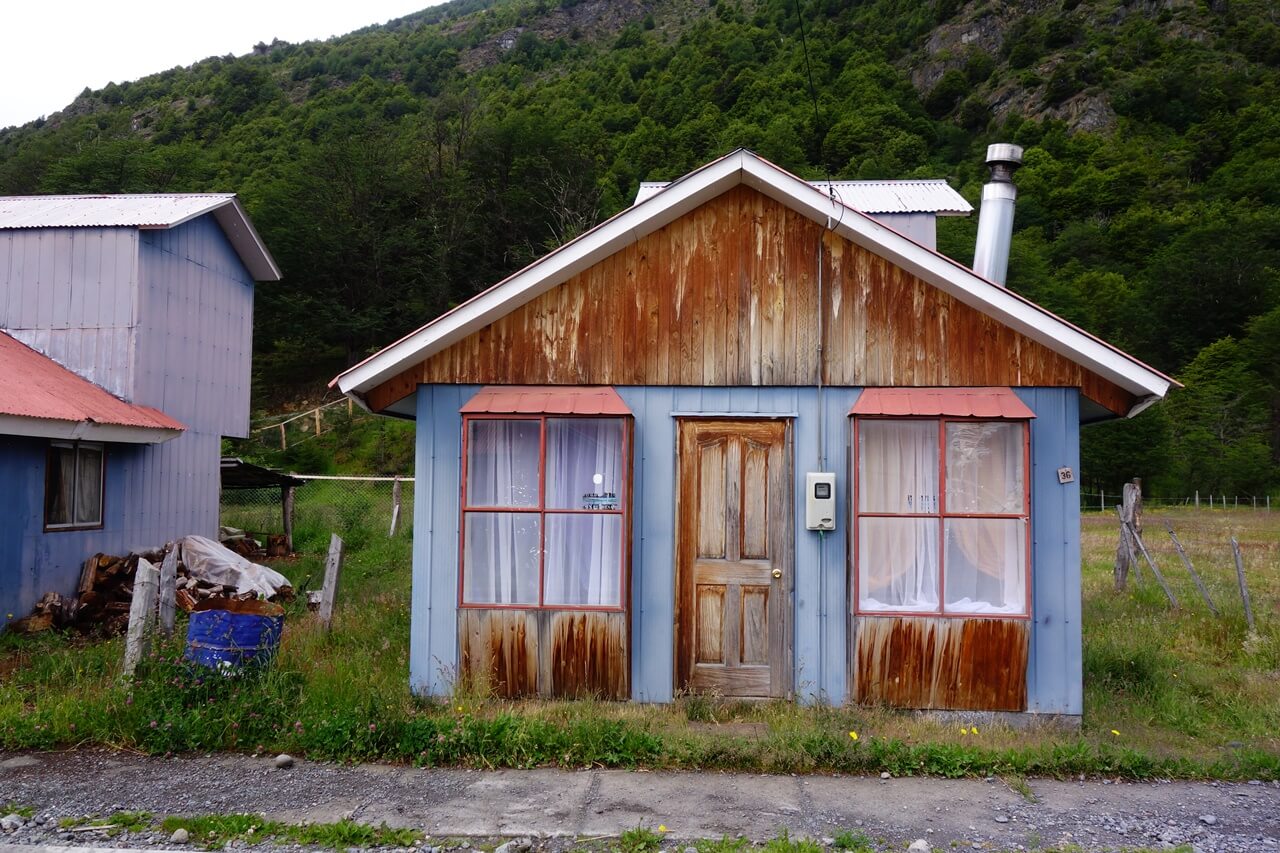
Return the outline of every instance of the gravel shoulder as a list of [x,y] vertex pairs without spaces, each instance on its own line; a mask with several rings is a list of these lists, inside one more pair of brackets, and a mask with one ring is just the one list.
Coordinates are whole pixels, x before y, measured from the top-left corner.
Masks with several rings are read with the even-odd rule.
[[923,838],[935,849],[1019,850],[1074,845],[1088,851],[1187,845],[1204,852],[1280,850],[1280,783],[1177,782],[1121,783],[1104,780],[1028,780],[1032,800],[997,779],[957,780],[816,775],[782,776],[718,773],[548,769],[480,771],[367,764],[348,766],[301,761],[280,769],[271,758],[223,754],[165,759],[98,750],[61,753],[0,753],[0,801],[36,810],[21,827],[0,831],[0,844],[173,847],[160,831],[106,837],[106,833],[60,831],[59,820],[126,810],[151,812],[155,816],[257,813],[276,821],[328,823],[348,818],[364,823],[415,828],[428,836],[422,847],[481,847],[503,838],[530,838],[538,849],[563,850],[584,839],[610,838],[639,826],[655,830],[664,825],[673,851],[696,839],[743,835],[760,842],[780,834],[829,840],[842,830],[860,831],[886,848]]

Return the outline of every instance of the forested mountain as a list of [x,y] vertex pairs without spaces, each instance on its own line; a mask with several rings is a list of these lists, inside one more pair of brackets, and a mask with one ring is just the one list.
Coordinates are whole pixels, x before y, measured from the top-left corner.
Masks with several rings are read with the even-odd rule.
[[[1142,474],[1158,493],[1261,493],[1280,484],[1280,12],[1271,0],[1036,0],[1031,2],[932,0],[456,0],[443,6],[325,42],[258,44],[249,55],[220,57],[82,94],[59,114],[0,133],[0,194],[233,190],[240,193],[287,278],[258,289],[256,357],[260,403],[332,374],[628,204],[640,180],[670,179],[740,145],[806,177],[946,177],[976,204],[985,175],[982,151],[993,140],[1025,145],[1009,286],[1181,379],[1188,388],[1133,422],[1087,429],[1085,478],[1094,489]],[[940,249],[970,261],[977,220],[949,221],[940,226]]]

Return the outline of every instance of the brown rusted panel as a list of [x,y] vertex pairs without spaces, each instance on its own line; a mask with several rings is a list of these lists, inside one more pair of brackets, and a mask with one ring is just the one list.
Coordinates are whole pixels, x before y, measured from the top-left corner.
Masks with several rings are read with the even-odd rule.
[[[823,372],[826,384],[857,386],[979,386],[994,385],[1074,387],[1115,413],[1129,410],[1134,398],[1124,390],[808,219],[750,188],[740,185],[681,217],[369,392],[369,406],[378,411],[413,392],[418,383],[715,385],[817,385],[818,310],[823,310]],[[819,240],[823,242],[823,300],[816,297]]]
[[592,697],[617,700],[627,699],[629,695],[629,664],[626,614],[617,612],[559,611],[548,614],[551,657],[551,695],[557,697]]
[[512,698],[537,695],[538,643],[537,620],[533,612],[524,610],[461,608],[459,614],[460,676],[464,683],[483,693]]
[[856,701],[866,704],[881,704],[909,708],[1025,711],[1029,624],[1028,620],[924,617],[860,617],[855,620],[854,676]]

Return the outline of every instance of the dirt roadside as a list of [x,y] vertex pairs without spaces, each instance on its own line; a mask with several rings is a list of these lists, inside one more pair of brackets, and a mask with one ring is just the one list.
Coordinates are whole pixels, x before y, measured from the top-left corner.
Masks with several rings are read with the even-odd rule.
[[124,847],[171,846],[162,834],[137,833],[111,839],[73,838],[58,829],[58,819],[133,810],[164,816],[254,812],[284,822],[333,822],[349,816],[359,822],[420,829],[430,836],[422,847],[442,845],[442,839],[529,837],[542,849],[562,850],[578,839],[616,836],[633,827],[667,828],[670,848],[679,852],[690,840],[742,835],[760,842],[780,834],[829,840],[843,830],[855,831],[900,850],[905,842],[925,838],[934,849],[1014,850],[1076,845],[1085,851],[1187,845],[1204,852],[1280,850],[1280,783],[1063,781],[1028,780],[1034,802],[997,779],[958,780],[840,776],[768,776],[726,773],[531,770],[469,771],[370,764],[347,766],[299,761],[290,769],[276,769],[271,758],[221,754],[163,759],[93,749],[65,753],[0,753],[0,801],[35,808],[35,815],[21,829],[0,833],[0,842],[12,844],[87,844]]

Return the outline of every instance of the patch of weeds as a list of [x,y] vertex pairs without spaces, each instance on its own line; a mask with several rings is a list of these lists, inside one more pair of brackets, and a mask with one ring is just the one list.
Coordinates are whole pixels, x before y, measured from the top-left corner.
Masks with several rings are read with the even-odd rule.
[[141,832],[150,828],[153,821],[153,816],[150,812],[134,811],[118,811],[106,817],[92,817],[65,818],[59,821],[59,828],[66,829],[96,827],[106,831],[110,837],[123,832]]
[[223,846],[228,841],[251,837],[265,837],[281,826],[267,821],[259,815],[245,814],[231,814],[227,815],[209,815],[190,817],[167,817],[160,824],[165,833],[171,833],[180,828],[188,831],[191,843],[204,846],[210,849]]
[[742,853],[751,847],[751,841],[744,837],[731,838],[725,836],[718,840],[704,839],[694,843],[699,853]]
[[1005,777],[1003,780],[1008,788],[1012,791],[1020,795],[1023,799],[1029,803],[1035,803],[1039,801],[1024,776],[1018,775],[1011,775]]
[[850,851],[850,853],[867,853],[875,849],[870,837],[860,830],[855,831],[843,830],[833,837],[833,848],[841,850]]
[[22,805],[12,802],[8,802],[0,806],[0,814],[5,815],[15,814],[21,817],[25,820],[33,817],[35,812],[33,807]]
[[712,698],[704,694],[695,693],[687,696],[683,702],[685,717],[689,722],[712,723],[717,722],[714,713],[715,708]]
[[809,838],[792,839],[788,831],[784,830],[777,836],[763,844],[764,853],[822,853],[823,849],[819,843]]
[[656,832],[641,826],[637,826],[622,833],[619,839],[619,845],[622,853],[646,853],[660,849],[662,842],[662,836]]
[[326,824],[307,824],[287,827],[283,834],[296,844],[314,846],[330,847],[336,850],[342,850],[353,847],[360,848],[385,847],[404,847],[416,844],[422,837],[421,832],[406,828],[392,828],[385,825],[374,826],[358,823],[349,819],[345,819],[336,823]]
[[224,846],[228,841],[239,840],[257,841],[269,839],[282,839],[294,844],[343,850],[348,848],[401,847],[414,845],[422,838],[421,833],[412,829],[361,824],[349,819],[333,823],[292,825],[267,820],[259,815],[247,814],[232,814],[165,818],[161,825],[164,831],[170,833],[180,828],[188,830],[192,844],[199,844],[211,849]]

